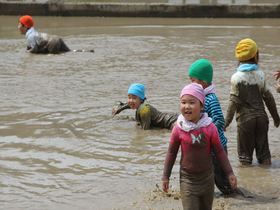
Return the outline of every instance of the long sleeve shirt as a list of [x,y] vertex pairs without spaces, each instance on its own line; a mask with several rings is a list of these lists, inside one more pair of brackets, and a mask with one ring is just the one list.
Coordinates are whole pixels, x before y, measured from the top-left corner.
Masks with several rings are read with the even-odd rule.
[[197,129],[193,129],[187,132],[179,127],[178,122],[173,129],[171,134],[169,146],[164,165],[163,180],[168,180],[171,174],[172,169],[176,159],[179,148],[181,148],[181,153],[180,168],[188,173],[196,174],[207,173],[212,170],[212,158],[211,151],[215,151],[214,152],[222,167],[226,174],[229,175],[233,173],[232,169],[226,154],[220,142],[216,126],[212,123],[204,127],[201,127]]
[[136,112],[136,116],[135,117],[137,122],[139,122],[141,126],[144,130],[146,130],[157,127],[158,128],[163,128],[172,129],[174,124],[175,123],[177,119],[179,114],[177,113],[166,113],[158,111],[156,108],[146,102],[143,102],[139,107]]
[[205,98],[204,109],[205,111],[212,120],[215,125],[216,126],[218,131],[221,144],[225,147],[227,146],[227,139],[224,134],[225,121],[220,104],[217,97],[215,93],[208,93],[210,94],[206,94]]
[[264,101],[275,123],[280,121],[275,101],[273,96],[266,84],[265,77],[263,71],[259,70],[257,65],[255,65],[257,69],[245,71],[245,66],[251,67],[252,65],[248,64],[244,64],[239,67],[244,71],[238,71],[232,75],[231,80],[231,86],[229,104],[226,117],[226,127],[230,124],[236,112],[236,119],[238,124],[260,116],[264,116],[268,118],[265,110]]
[[25,37],[26,35],[27,43],[27,48],[30,52],[35,53],[45,53],[46,49],[46,46],[51,38],[48,34],[44,33],[40,33],[33,27],[27,31]]

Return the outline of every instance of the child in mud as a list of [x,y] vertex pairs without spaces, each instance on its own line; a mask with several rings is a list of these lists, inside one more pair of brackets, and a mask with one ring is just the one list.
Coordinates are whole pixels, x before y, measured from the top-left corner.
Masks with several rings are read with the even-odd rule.
[[275,76],[276,81],[278,81],[277,86],[276,84],[276,89],[279,94],[280,92],[280,79],[279,81],[280,77],[280,70],[274,73],[274,78]]
[[176,124],[173,129],[171,134],[169,146],[164,165],[162,181],[162,187],[164,192],[168,192],[169,186],[169,180],[173,166],[174,165],[179,148],[181,148],[180,173],[180,191],[184,210],[211,210],[213,201],[214,191],[214,178],[212,162],[212,152],[214,152],[223,169],[226,174],[232,189],[236,189],[237,185],[237,180],[234,174],[226,154],[221,144],[216,126],[203,110],[205,98],[204,90],[202,86],[196,83],[191,83],[183,88],[180,95],[180,109],[181,113],[178,118]]
[[231,86],[229,103],[225,123],[226,121],[225,127],[229,126],[236,112],[237,130],[237,141],[239,161],[243,165],[253,164],[252,163],[254,148],[256,151],[256,156],[259,164],[271,165],[271,157],[268,140],[268,127],[269,121],[263,101],[264,101],[273,119],[275,127],[279,127],[280,120],[274,98],[266,84],[264,72],[260,70],[258,63],[259,63],[259,51],[257,45],[254,40],[248,38],[240,40],[235,50],[235,55],[239,62],[237,70],[231,77]]
[[135,116],[136,120],[144,130],[152,129],[153,128],[163,128],[172,129],[173,126],[177,119],[178,115],[177,113],[164,113],[159,111],[154,107],[151,105],[146,101],[145,92],[145,87],[143,84],[137,83],[133,83],[135,84],[131,84],[128,90],[128,99],[127,103],[121,103],[116,107],[114,107],[112,112],[113,116],[121,112],[122,110],[127,109],[132,109],[136,110],[136,112]]
[[[217,128],[219,136],[220,141],[227,155],[227,139],[224,134],[224,130],[225,122],[221,107],[218,99],[215,92],[215,88],[212,83],[213,75],[213,69],[212,65],[210,61],[206,59],[199,59],[192,63],[188,70],[188,74],[191,81],[200,84],[204,89],[205,99],[204,106],[204,110],[212,120]],[[215,183],[218,189],[224,194],[228,195],[234,192],[231,186],[225,173],[222,169],[214,154],[213,155],[213,159],[215,179]]]
[[27,51],[31,53],[40,53],[47,54],[49,53],[54,54],[66,52],[70,51],[70,50],[61,38],[55,36],[51,36],[45,33],[41,33],[35,30],[34,26],[34,22],[32,17],[28,15],[24,15],[26,16],[21,16],[19,19],[18,28],[20,32],[26,36],[27,42]]

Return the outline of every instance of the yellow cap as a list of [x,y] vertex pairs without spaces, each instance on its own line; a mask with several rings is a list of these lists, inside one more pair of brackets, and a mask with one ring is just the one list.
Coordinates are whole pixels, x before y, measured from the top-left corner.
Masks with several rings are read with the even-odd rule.
[[241,40],[237,45],[235,50],[235,54],[236,58],[240,61],[244,61],[248,60],[252,58],[257,54],[258,50],[258,49],[257,45],[255,41],[249,38],[248,38]]

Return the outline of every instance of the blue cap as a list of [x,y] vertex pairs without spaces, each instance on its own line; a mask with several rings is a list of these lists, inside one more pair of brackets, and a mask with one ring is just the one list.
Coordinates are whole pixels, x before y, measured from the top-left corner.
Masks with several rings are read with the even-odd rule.
[[136,95],[137,96],[141,99],[144,100],[145,98],[145,86],[143,84],[137,83],[133,83],[135,84],[131,84],[128,90],[128,94]]

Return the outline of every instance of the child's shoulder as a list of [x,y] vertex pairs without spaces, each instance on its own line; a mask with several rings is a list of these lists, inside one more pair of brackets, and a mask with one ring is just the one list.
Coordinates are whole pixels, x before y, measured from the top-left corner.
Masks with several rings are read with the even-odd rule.
[[205,107],[212,105],[211,106],[215,104],[219,104],[220,103],[218,98],[216,94],[214,93],[209,93],[211,94],[207,94],[205,97],[205,105],[204,103]]
[[258,70],[254,71],[246,72],[238,71],[233,74],[231,78],[231,82],[232,84],[236,84],[244,82],[250,84],[255,84],[261,81],[263,81],[265,80],[265,76],[264,72],[260,70]]
[[148,107],[152,107],[151,106],[147,101],[145,101],[142,103],[141,104],[139,107],[139,109],[144,109]]
[[152,107],[149,103],[145,102],[146,103],[143,103],[139,106],[138,111],[140,115],[145,115],[151,112]]
[[217,99],[217,95],[214,93],[210,93],[206,95],[205,94],[205,99],[208,100]]
[[213,123],[215,122],[211,122],[208,126],[209,129],[217,129],[215,124]]
[[211,135],[214,133],[212,132],[217,132],[217,128],[213,122],[211,122],[208,126],[204,127],[203,128],[204,132],[205,132]]

